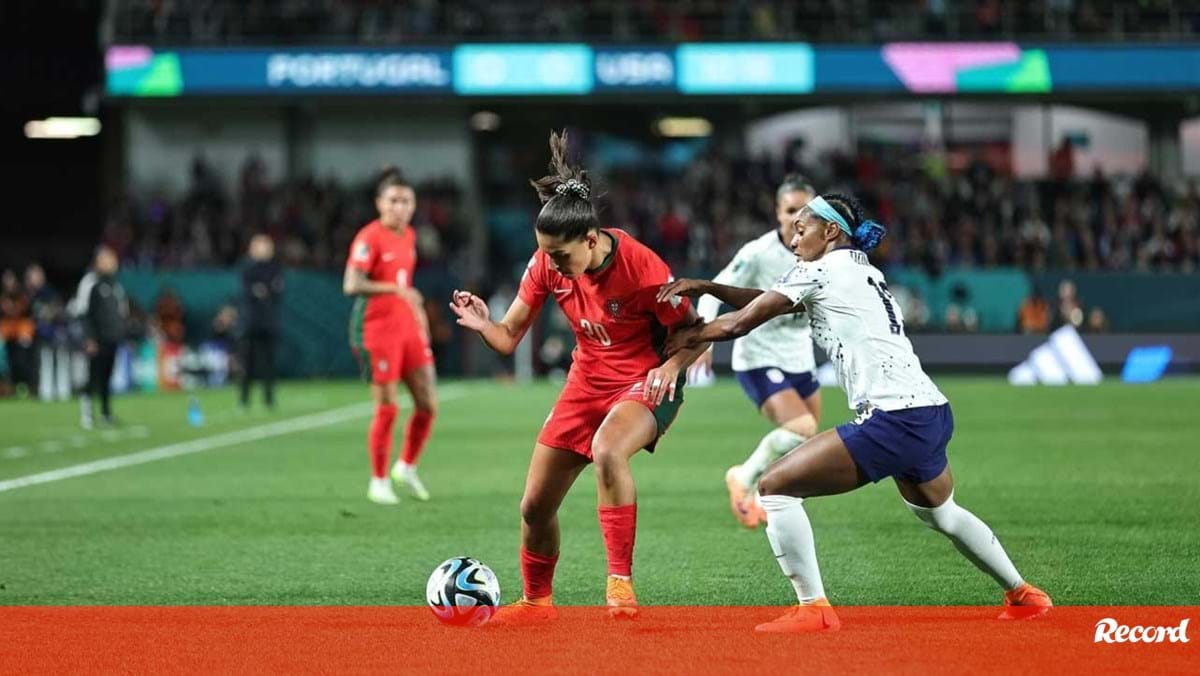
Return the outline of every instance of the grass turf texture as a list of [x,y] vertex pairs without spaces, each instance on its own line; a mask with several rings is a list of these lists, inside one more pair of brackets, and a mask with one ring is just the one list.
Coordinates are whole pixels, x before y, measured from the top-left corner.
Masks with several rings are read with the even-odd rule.
[[[422,604],[426,576],[441,560],[460,553],[480,558],[496,569],[507,602],[519,595],[517,508],[533,439],[558,390],[549,384],[521,387],[489,383],[454,383],[442,388],[459,396],[444,402],[421,472],[435,499],[387,508],[367,503],[366,416],[327,427],[62,481],[0,493],[0,604]],[[949,451],[960,503],[990,523],[1026,577],[1051,592],[1058,604],[1186,604],[1200,597],[1194,562],[1200,558],[1200,464],[1196,457],[1200,418],[1186,404],[1198,396],[1197,380],[1177,379],[1147,386],[1104,385],[1094,388],[1012,388],[995,379],[941,378],[939,382],[954,405],[957,430]],[[727,466],[745,457],[768,427],[728,377],[715,387],[687,392],[688,401],[656,456],[641,454],[633,461],[641,500],[634,574],[643,604],[767,605],[792,603],[791,588],[779,572],[763,533],[740,529],[728,513],[722,477]],[[924,528],[906,511],[890,481],[846,495],[807,501],[827,590],[834,604],[996,604],[1001,598],[992,581],[960,557],[947,540]],[[200,393],[208,421],[201,429],[186,426],[187,398],[180,394],[135,395],[116,400],[123,429],[80,432],[75,404],[0,403],[0,480],[345,406],[367,398],[362,383],[283,383],[279,413],[236,415],[230,390]],[[563,548],[554,589],[560,604],[602,604],[605,561],[595,514],[594,475],[585,471],[562,507]],[[825,388],[825,428],[850,418],[841,391]]]

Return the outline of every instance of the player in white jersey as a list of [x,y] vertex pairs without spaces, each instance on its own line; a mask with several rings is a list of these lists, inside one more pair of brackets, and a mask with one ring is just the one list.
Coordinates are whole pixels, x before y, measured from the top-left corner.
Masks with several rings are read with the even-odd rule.
[[[777,317],[766,322],[757,330],[734,341],[731,364],[737,380],[763,416],[777,426],[762,438],[746,460],[730,468],[725,475],[731,510],[739,522],[747,528],[756,528],[766,517],[754,494],[754,487],[769,465],[817,432],[821,407],[819,385],[814,376],[815,366],[808,317],[800,312]],[[728,286],[768,289],[796,263],[790,247],[795,217],[804,205],[816,195],[815,190],[804,177],[793,174],[786,177],[776,191],[776,215],[778,227],[745,244],[713,281]],[[698,313],[706,321],[712,321],[719,314],[721,300],[706,294],[698,302]],[[712,353],[711,348],[691,368],[711,371]]]
[[804,632],[836,630],[841,624],[825,597],[810,524],[802,504],[802,499],[843,493],[892,476],[907,507],[927,526],[947,536],[964,556],[998,582],[1006,590],[1001,620],[1034,617],[1050,610],[1050,596],[1024,581],[988,525],[953,501],[954,484],[945,451],[954,429],[949,403],[924,372],[904,332],[902,313],[888,290],[882,273],[870,263],[866,254],[883,238],[884,227],[866,219],[854,198],[832,194],[811,200],[798,216],[791,247],[800,261],[770,291],[736,288],[698,280],[679,280],[661,287],[660,298],[709,292],[739,310],[721,316],[708,324],[671,335],[668,351],[744,335],[773,317],[801,310],[809,314],[814,339],[831,357],[851,408],[858,412],[856,420],[815,436],[768,469],[759,482],[762,504],[768,515],[767,535],[776,557],[795,590],[800,603],[779,619],[755,627],[766,632]]

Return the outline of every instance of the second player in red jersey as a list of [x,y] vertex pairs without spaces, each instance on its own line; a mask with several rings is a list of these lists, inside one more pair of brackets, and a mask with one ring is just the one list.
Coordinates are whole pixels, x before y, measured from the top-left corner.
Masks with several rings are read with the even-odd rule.
[[586,173],[566,163],[567,136],[551,134],[552,174],[534,182],[543,205],[534,228],[539,247],[525,272],[518,295],[501,322],[491,322],[485,301],[468,292],[455,292],[451,305],[460,325],[479,332],[489,347],[509,355],[520,341],[547,299],[554,297],[570,321],[578,341],[568,379],[535,444],[521,506],[523,599],[501,610],[495,621],[516,623],[553,619],[552,580],[559,549],[558,508],[576,478],[589,462],[595,465],[598,491],[598,515],[608,555],[607,605],[613,617],[631,617],[638,612],[631,579],[636,519],[636,490],[629,459],[643,448],[652,451],[680,408],[685,369],[708,346],[700,346],[667,359],[662,350],[670,330],[698,322],[689,300],[677,297],[656,301],[659,286],[671,279],[669,268],[654,252],[620,230],[602,229],[590,198],[591,186]]
[[407,425],[402,456],[392,470],[392,479],[410,487],[419,499],[427,500],[429,495],[416,473],[416,463],[429,436],[436,411],[435,373],[421,294],[411,285],[416,261],[415,230],[410,224],[416,205],[415,192],[396,170],[385,171],[378,183],[376,201],[379,218],[363,227],[354,239],[345,270],[344,292],[357,297],[350,322],[350,345],[370,373],[372,397],[377,407],[368,435],[368,448],[373,472],[367,496],[376,503],[394,504],[397,500],[387,475],[394,420],[397,414],[397,383],[403,381],[413,398],[414,410]]

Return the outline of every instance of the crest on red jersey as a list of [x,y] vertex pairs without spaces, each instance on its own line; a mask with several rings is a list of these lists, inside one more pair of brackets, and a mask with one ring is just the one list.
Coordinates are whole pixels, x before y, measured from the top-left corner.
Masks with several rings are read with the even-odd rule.
[[609,299],[606,304],[607,310],[612,317],[616,317],[619,316],[621,309],[621,302],[617,299]]

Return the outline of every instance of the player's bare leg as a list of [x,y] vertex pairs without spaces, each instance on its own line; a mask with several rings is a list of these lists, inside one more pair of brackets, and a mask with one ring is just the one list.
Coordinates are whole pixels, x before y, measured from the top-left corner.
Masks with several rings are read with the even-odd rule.
[[606,603],[612,616],[616,618],[631,618],[637,616],[637,603],[632,584],[632,557],[636,532],[636,488],[630,465],[630,458],[657,437],[658,429],[654,416],[646,406],[636,401],[622,401],[611,410],[593,437],[592,448],[598,487],[598,514],[608,554],[608,578],[606,586]]
[[766,515],[757,498],[755,487],[760,477],[773,462],[802,444],[816,433],[821,409],[820,392],[814,392],[809,398],[802,398],[795,389],[787,389],[776,393],[764,401],[760,409],[761,414],[778,426],[762,438],[755,450],[742,464],[731,467],[726,473],[725,480],[730,499],[730,507],[736,519],[744,526],[752,529],[766,522]]
[[939,476],[927,482],[919,483],[896,479],[896,485],[907,507],[928,527],[946,536],[963,555],[977,567],[992,577],[1005,590],[1004,607],[999,619],[1026,619],[1047,613],[1052,606],[1051,598],[1044,592],[1023,580],[1001,544],[986,523],[953,501],[954,487],[951,470],[948,465]]
[[387,476],[387,464],[391,446],[392,428],[397,411],[398,388],[395,382],[387,383],[371,383],[370,390],[372,399],[376,405],[376,411],[369,429],[368,444],[372,468],[372,477],[369,485],[368,499],[378,504],[389,505],[397,504],[399,501]]
[[417,462],[428,438],[438,410],[438,404],[436,386],[436,373],[434,365],[430,364],[410,370],[402,377],[413,401],[413,409],[407,424],[402,455],[393,467],[391,473],[392,479],[399,484],[407,486],[418,500],[427,501],[431,496],[416,472]]
[[588,463],[586,458],[572,451],[536,444],[533,451],[521,504],[521,537],[522,541],[521,564],[524,584],[522,598],[515,603],[500,609],[493,623],[516,625],[554,619],[558,616],[552,602],[552,578],[559,551],[560,535],[557,510],[576,479]]
[[799,603],[779,619],[756,626],[756,631],[785,633],[831,631],[840,629],[840,622],[827,601],[819,570],[811,525],[802,505],[805,498],[846,493],[868,482],[853,460],[835,429],[817,435],[770,467],[759,482],[761,502],[769,516],[766,532],[777,561],[793,585]]

